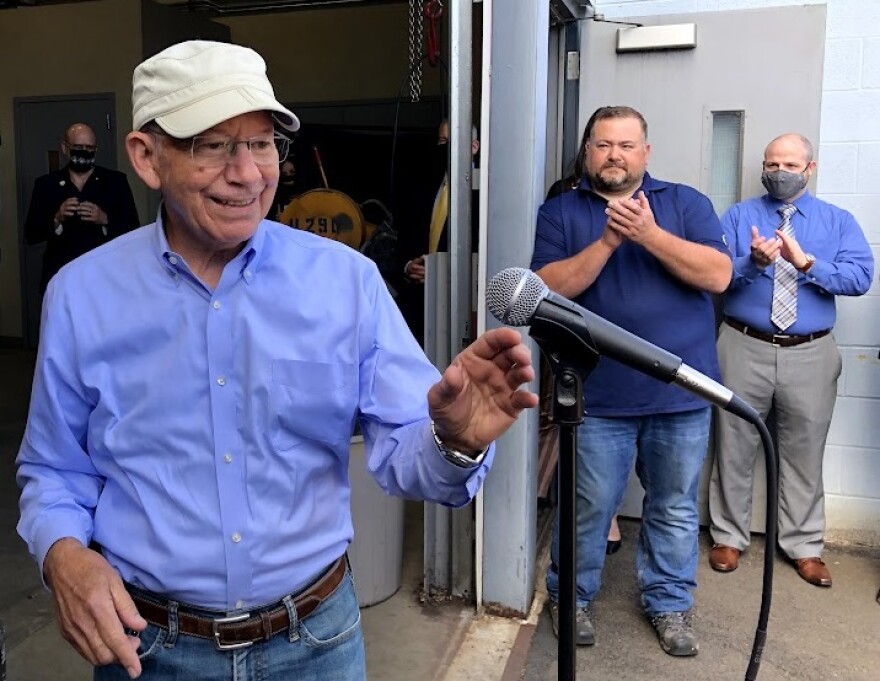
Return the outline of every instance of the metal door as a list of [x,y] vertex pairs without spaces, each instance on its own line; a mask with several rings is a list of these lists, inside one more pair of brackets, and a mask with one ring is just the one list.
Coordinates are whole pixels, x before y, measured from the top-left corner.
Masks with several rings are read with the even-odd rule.
[[24,347],[34,348],[38,342],[41,307],[39,285],[44,245],[29,246],[24,244],[23,229],[35,180],[40,176],[63,166],[65,162],[60,153],[61,142],[66,129],[73,123],[86,123],[94,130],[97,140],[96,164],[116,168],[116,149],[114,132],[115,96],[112,92],[91,95],[57,96],[14,99],[14,119],[16,142],[17,187],[22,307],[22,333]]

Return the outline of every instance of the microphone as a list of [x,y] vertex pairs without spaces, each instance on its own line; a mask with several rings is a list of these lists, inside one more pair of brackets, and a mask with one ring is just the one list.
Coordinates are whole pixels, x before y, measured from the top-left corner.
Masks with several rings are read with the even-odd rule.
[[529,270],[521,268],[508,268],[495,274],[488,284],[487,299],[489,310],[498,321],[509,326],[528,326],[537,321],[543,321],[572,333],[597,352],[666,383],[674,383],[716,405],[749,421],[761,420],[754,408],[721,384],[684,363],[681,358],[621,328],[564,297],[551,291],[539,277]]

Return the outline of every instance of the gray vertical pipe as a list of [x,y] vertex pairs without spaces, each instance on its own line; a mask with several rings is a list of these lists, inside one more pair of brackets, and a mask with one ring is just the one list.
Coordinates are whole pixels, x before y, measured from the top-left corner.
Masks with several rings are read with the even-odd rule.
[[[437,359],[442,353],[448,358],[454,357],[472,340],[471,315],[471,187],[472,161],[471,148],[472,132],[472,6],[470,0],[460,0],[447,3],[449,24],[449,178],[449,206],[447,227],[448,245],[448,279],[441,275],[436,280],[448,284],[447,290],[436,292],[437,300],[448,301],[447,336],[434,338],[435,343],[443,343],[445,352],[429,355]],[[472,596],[474,591],[474,523],[472,506],[457,511],[427,503],[425,513],[425,585],[430,590],[439,590],[461,596]],[[444,258],[434,261],[445,263]]]
[[[450,357],[455,357],[471,340],[471,189],[472,157],[471,153],[472,99],[472,3],[468,0],[460,0],[448,3],[450,23],[449,73],[450,81],[450,165],[448,232],[450,261],[449,322]],[[474,521],[471,508],[452,515],[452,589],[453,594],[473,594],[474,566]]]
[[[543,199],[545,171],[549,17],[548,0],[499,1],[494,2],[491,20],[492,43],[490,64],[484,70],[484,78],[490,78],[489,144],[482,152],[484,183],[488,182],[488,220],[487,277],[508,266],[529,266],[533,244],[536,212]],[[532,600],[536,563],[537,409],[524,414],[499,441],[495,461],[484,487],[482,597],[485,606],[506,612],[527,613]],[[538,349],[532,344],[533,361],[538,364]],[[486,325],[498,326],[490,317]]]
[[471,192],[472,157],[471,151],[472,125],[472,2],[460,0],[448,4],[450,11],[450,53],[449,66],[450,88],[450,166],[450,188],[448,226],[450,262],[450,330],[451,356],[453,357],[470,342],[471,338]]

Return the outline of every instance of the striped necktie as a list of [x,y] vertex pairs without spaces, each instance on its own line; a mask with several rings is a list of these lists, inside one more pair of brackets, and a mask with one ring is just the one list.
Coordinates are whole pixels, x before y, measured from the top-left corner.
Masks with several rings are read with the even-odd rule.
[[[794,323],[797,317],[797,271],[792,264],[780,256],[776,259],[774,275],[774,284],[770,320],[783,332]],[[794,230],[790,219],[797,208],[791,204],[785,204],[776,211],[782,216],[779,229],[782,233],[794,237]]]

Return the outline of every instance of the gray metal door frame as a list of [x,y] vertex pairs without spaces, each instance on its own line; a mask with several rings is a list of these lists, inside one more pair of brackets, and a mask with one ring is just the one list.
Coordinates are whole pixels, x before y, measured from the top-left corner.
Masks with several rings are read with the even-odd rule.
[[[426,350],[441,369],[461,348],[463,339],[499,324],[486,316],[486,284],[491,275],[508,266],[528,266],[532,254],[536,213],[544,198],[547,156],[548,72],[556,73],[562,66],[548,58],[551,6],[558,21],[562,15],[571,20],[584,16],[586,5],[571,6],[570,0],[541,0],[524,4],[483,0],[483,82],[481,123],[480,242],[475,274],[472,278],[469,237],[470,145],[471,7],[451,17],[450,46],[450,138],[451,150],[450,253],[429,258],[426,316]],[[496,458],[475,506],[456,511],[428,504],[425,513],[425,588],[460,596],[476,595],[478,605],[503,614],[525,615],[532,604],[537,560],[537,409],[524,414],[497,443]],[[562,97],[562,130],[553,125],[550,133],[564,136],[563,163],[575,156],[577,141],[577,80],[565,80]],[[561,30],[568,50],[577,38],[577,27]],[[476,299],[477,329],[468,328],[472,296]],[[538,348],[532,343],[532,352],[537,364]]]
[[[472,4],[467,2],[449,4],[449,89],[451,93],[449,117],[450,150],[449,177],[448,254],[433,254],[428,260],[428,276],[426,280],[426,352],[441,372],[470,341],[475,331],[471,328],[472,274],[471,241],[471,210],[472,42]],[[472,506],[457,510],[426,503],[424,518],[424,580],[426,591],[471,598],[474,594],[474,540],[475,526]]]

